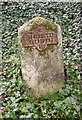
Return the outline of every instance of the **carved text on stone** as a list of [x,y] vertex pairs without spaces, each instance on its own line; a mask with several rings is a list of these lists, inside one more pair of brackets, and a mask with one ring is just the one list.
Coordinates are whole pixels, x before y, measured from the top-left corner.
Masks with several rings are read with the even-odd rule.
[[22,42],[24,47],[32,46],[36,47],[39,51],[41,51],[45,50],[48,44],[53,44],[57,45],[58,44],[57,37],[57,32],[55,31],[49,31],[42,27],[39,27],[35,29],[35,30],[27,32],[24,32],[24,36]]

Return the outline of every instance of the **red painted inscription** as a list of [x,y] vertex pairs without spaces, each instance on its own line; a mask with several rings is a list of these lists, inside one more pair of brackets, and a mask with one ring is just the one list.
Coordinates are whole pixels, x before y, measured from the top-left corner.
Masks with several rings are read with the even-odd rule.
[[53,44],[57,45],[58,43],[57,36],[57,32],[56,31],[52,31],[52,32],[47,30],[43,27],[38,27],[33,30],[28,32],[24,32],[24,34],[23,38],[22,43],[24,47],[32,46],[36,47],[39,51],[41,51],[45,50],[48,44]]

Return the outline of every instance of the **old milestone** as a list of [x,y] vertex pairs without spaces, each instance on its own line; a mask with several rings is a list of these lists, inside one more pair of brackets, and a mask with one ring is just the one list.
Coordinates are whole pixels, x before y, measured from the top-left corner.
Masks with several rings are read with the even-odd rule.
[[59,25],[55,23],[53,23],[41,17],[35,17],[21,26],[18,30],[18,40],[20,52],[21,62],[22,75],[24,80],[25,80],[27,87],[28,90],[29,88],[29,93],[33,95],[38,98],[39,97],[56,92],[64,85],[64,67],[62,51],[62,38],[61,29]]

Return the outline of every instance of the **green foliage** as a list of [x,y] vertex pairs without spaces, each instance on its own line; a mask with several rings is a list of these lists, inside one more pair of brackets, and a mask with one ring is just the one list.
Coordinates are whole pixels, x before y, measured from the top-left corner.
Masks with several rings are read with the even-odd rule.
[[[81,100],[80,81],[80,77],[79,73],[77,69],[78,64],[80,64],[80,37],[79,39],[80,33],[80,28],[79,30],[80,22],[80,3],[65,3],[45,2],[40,2],[34,3],[36,2],[26,3],[6,3],[6,2],[1,4],[2,8],[2,28],[1,26],[2,32],[2,49],[3,61],[2,65],[3,69],[3,76],[2,76],[0,85],[2,86],[0,89],[0,96],[1,100],[0,107],[0,118],[51,118],[64,119],[68,120],[75,119],[79,120],[82,117],[80,111]],[[17,38],[17,31],[18,27],[22,25],[25,21],[29,20],[36,16],[41,16],[56,22],[60,25],[62,29],[63,41],[63,51],[65,67],[67,71],[67,82],[63,88],[61,89],[56,93],[50,96],[46,96],[37,100],[33,99],[30,98],[26,89],[24,81],[22,80],[21,69],[19,52]]]

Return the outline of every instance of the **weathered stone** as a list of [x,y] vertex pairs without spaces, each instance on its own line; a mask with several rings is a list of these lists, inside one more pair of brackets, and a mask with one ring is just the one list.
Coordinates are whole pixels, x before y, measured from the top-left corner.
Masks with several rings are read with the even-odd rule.
[[41,17],[36,17],[31,20],[27,22],[22,26],[18,29],[18,40],[20,47],[21,60],[22,74],[24,80],[25,80],[28,87],[36,97],[39,97],[44,95],[51,94],[59,90],[64,84],[64,68],[62,54],[62,40],[61,29],[59,25],[55,23],[53,23]]

